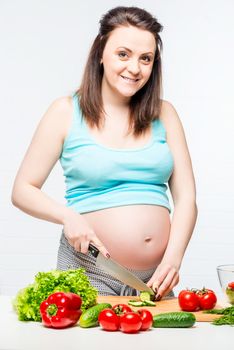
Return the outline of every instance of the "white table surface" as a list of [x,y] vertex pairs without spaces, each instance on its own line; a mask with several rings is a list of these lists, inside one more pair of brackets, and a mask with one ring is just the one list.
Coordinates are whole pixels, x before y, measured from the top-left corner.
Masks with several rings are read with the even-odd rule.
[[12,297],[6,296],[0,296],[0,350],[66,350],[78,350],[82,349],[105,350],[125,349],[130,347],[130,350],[142,349],[150,349],[167,350],[171,349],[188,350],[214,350],[222,349],[229,350],[234,349],[234,327],[228,326],[215,326],[207,322],[196,322],[192,328],[180,329],[166,328],[168,329],[154,329],[136,334],[125,334],[121,332],[108,332],[104,331],[99,327],[83,329],[77,325],[73,327],[61,330],[51,329],[43,327],[41,323],[35,322],[23,322],[18,320],[11,303]]

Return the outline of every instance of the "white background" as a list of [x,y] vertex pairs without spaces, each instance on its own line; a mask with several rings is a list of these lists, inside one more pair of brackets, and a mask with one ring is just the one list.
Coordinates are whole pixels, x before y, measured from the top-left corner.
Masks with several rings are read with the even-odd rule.
[[[71,94],[79,85],[89,48],[97,32],[99,19],[109,8],[121,5],[142,7],[153,13],[164,26],[162,37],[164,44],[163,62],[164,82],[164,98],[172,103],[177,110],[184,126],[191,155],[196,179],[199,215],[196,227],[185,256],[181,270],[181,279],[176,291],[186,287],[210,287],[220,293],[216,270],[217,264],[234,263],[234,190],[233,186],[234,170],[233,150],[234,146],[234,105],[233,101],[234,61],[233,39],[234,35],[234,1],[197,0],[111,1],[92,1],[64,0],[34,1],[0,0],[0,87],[1,105],[0,154],[0,294],[15,294],[18,289],[32,282],[35,274],[39,271],[45,271],[55,268],[58,245],[62,227],[48,222],[44,222],[23,213],[13,206],[10,199],[14,178],[31,139],[33,133],[40,119],[52,101],[58,97]],[[63,204],[64,188],[62,169],[58,162],[42,190]]]

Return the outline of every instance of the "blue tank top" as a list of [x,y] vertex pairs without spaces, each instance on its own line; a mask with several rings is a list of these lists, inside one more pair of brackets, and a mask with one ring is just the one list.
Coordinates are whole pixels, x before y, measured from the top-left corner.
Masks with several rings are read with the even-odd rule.
[[79,213],[85,213],[112,207],[139,204],[157,205],[165,207],[170,211],[169,201],[166,193],[168,181],[172,173],[173,167],[173,160],[172,155],[166,142],[166,131],[159,119],[152,122],[152,134],[151,139],[144,147],[127,149],[116,149],[107,147],[96,142],[89,131],[89,128],[82,114],[79,104],[78,96],[74,95],[73,100],[74,111],[71,128],[64,142],[62,152],[60,158],[60,162],[64,172],[66,187],[66,194],[67,206],[72,208]]

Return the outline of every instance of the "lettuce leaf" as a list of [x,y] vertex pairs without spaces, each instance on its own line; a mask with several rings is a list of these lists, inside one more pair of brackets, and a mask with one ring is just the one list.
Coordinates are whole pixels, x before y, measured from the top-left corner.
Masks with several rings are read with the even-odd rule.
[[96,304],[96,301],[98,293],[97,289],[92,286],[84,269],[81,268],[76,270],[65,270],[67,271],[54,270],[47,272],[39,272],[35,277],[34,283],[27,286],[19,291],[13,301],[13,307],[18,315],[18,319],[22,321],[41,321],[40,309],[40,304],[52,293],[60,291],[65,292],[72,292],[78,294],[82,299],[82,304],[81,309],[84,310]]

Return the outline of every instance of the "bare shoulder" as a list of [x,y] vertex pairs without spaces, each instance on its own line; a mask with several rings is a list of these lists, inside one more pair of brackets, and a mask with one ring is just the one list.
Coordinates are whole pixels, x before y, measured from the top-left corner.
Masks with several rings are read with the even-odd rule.
[[162,106],[160,116],[159,118],[164,126],[166,131],[166,135],[167,141],[169,144],[171,148],[177,147],[178,143],[183,142],[184,144],[185,140],[185,136],[184,129],[179,116],[175,108],[170,102],[163,100],[162,102]]
[[52,106],[55,108],[57,108],[65,110],[71,108],[72,104],[72,97],[70,96],[64,96],[60,97],[54,100],[51,105]]
[[50,105],[43,117],[41,123],[44,124],[48,124],[52,127],[53,127],[54,132],[59,132],[62,138],[65,138],[68,130],[71,124],[71,123],[73,112],[72,96],[64,96],[64,97],[60,97],[54,100]]
[[163,100],[162,99],[162,104],[161,111],[159,119],[161,120],[164,125],[166,129],[166,131],[170,132],[170,130],[172,130],[176,128],[182,128],[182,125],[178,114],[174,106],[169,101]]
[[70,96],[66,96],[64,97],[60,97],[54,100],[49,107],[46,113],[48,115],[52,117],[50,118],[57,118],[57,122],[58,121],[62,119],[66,120],[70,116],[71,118],[72,110],[72,97]]

